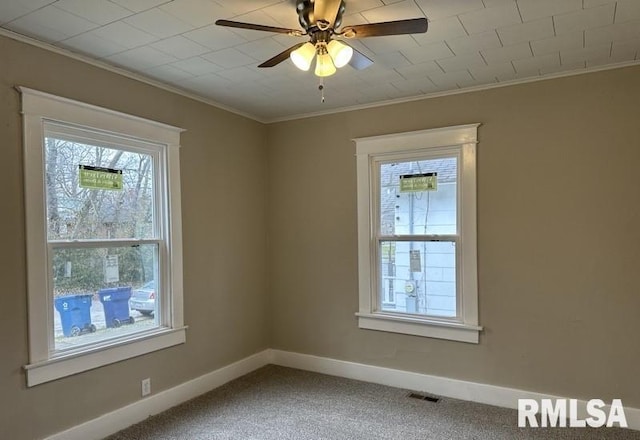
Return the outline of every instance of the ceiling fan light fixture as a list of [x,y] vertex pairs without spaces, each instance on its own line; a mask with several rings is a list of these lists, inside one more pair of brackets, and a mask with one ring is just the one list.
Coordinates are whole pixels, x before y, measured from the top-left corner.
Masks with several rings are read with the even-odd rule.
[[[299,37],[308,36],[309,42],[302,42],[294,45],[258,65],[258,67],[273,67],[290,58],[296,67],[303,71],[309,71],[314,58],[316,58],[315,75],[321,77],[332,76],[337,70],[349,63],[355,70],[362,70],[374,63],[371,59],[347,43],[345,39],[415,34],[428,32],[428,19],[424,17],[346,26],[342,28],[342,19],[348,0],[287,0],[295,3],[301,30],[221,19],[215,21],[216,25],[242,29],[271,32]],[[324,83],[320,81],[320,88]],[[337,40],[331,38],[336,36]]]
[[318,54],[316,62],[315,75],[319,77],[325,77],[333,75],[336,71],[336,68],[329,54],[325,52],[325,53]]
[[350,61],[353,54],[353,49],[349,46],[342,43],[336,40],[331,40],[327,46],[327,50],[331,57],[336,68],[340,68],[345,66]]
[[308,71],[309,70],[314,57],[316,53],[316,48],[311,42],[307,42],[299,48],[292,52],[291,51],[290,57],[295,66],[304,71]]

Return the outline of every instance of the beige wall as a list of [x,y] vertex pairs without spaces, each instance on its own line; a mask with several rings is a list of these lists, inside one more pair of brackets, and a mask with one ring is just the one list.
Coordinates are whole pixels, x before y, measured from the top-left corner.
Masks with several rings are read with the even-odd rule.
[[[269,125],[269,223],[271,291],[274,348],[442,376],[580,398],[622,398],[625,404],[640,408],[637,372],[640,364],[640,345],[635,342],[640,334],[640,185],[638,181],[640,158],[640,68],[634,67],[283,123]],[[479,130],[478,165],[479,318],[485,329],[477,345],[358,329],[354,313],[358,309],[355,147],[351,138],[477,122],[483,123]]]
[[[229,113],[16,41],[0,37],[0,164],[0,197],[2,201],[0,220],[0,347],[0,438],[15,440],[42,438],[140,399],[140,379],[151,376],[154,393],[175,386],[268,347],[265,257],[266,185],[266,126]],[[28,362],[27,333],[22,152],[18,94],[13,85],[21,85],[185,128],[181,153],[183,225],[185,322],[189,327],[186,344],[74,376],[27,389],[22,366]]]
[[[549,393],[580,397],[622,398],[626,405],[640,407],[636,375],[640,357],[640,346],[634,341],[639,333],[640,187],[637,181],[640,97],[640,68],[631,68],[265,126],[218,109],[22,43],[0,37],[0,110],[1,160],[0,271],[0,437],[15,440],[42,438],[138,400],[141,378],[151,377],[154,393],[179,384],[268,347]],[[21,85],[186,128],[181,156],[185,279],[185,319],[189,327],[187,344],[27,389],[22,366],[28,362],[21,136],[19,96],[12,86]],[[481,121],[478,163],[480,318],[485,328],[479,346],[357,329],[356,180],[353,138]]]

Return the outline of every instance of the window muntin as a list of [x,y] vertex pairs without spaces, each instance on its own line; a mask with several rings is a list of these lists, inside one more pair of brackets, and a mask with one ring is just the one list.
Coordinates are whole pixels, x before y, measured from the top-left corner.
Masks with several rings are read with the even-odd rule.
[[478,343],[477,283],[475,150],[478,124],[356,139],[358,196],[359,297],[360,305],[357,315],[360,328]]

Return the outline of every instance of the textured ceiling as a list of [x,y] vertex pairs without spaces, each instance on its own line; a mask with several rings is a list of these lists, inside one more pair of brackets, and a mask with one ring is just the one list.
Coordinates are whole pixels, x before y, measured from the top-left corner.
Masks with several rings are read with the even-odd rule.
[[366,38],[348,41],[376,63],[361,72],[347,66],[325,80],[326,101],[321,104],[317,78],[310,72],[298,71],[289,60],[273,68],[259,69],[257,65],[303,39],[286,35],[219,27],[212,23],[219,18],[299,29],[294,0],[0,0],[0,27],[172,86],[264,121],[268,121],[394,100],[399,100],[570,72],[640,62],[640,0],[347,0],[343,25],[395,20],[427,16],[430,28],[426,34]]

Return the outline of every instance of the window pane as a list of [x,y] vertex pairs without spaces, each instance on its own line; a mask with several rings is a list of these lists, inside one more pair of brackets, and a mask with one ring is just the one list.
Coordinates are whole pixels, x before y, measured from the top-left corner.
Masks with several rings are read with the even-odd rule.
[[154,193],[153,162],[152,155],[92,144],[91,141],[83,141],[49,132],[45,136],[45,157],[48,240],[83,239],[144,238],[154,238],[153,197]]
[[457,157],[448,158],[390,163],[384,163],[380,165],[380,231],[382,235],[457,234],[456,219]]
[[66,248],[54,248],[52,271],[53,278],[54,338],[54,350],[62,350],[99,342],[159,327],[158,308],[159,295],[156,282],[158,271],[158,244],[145,244],[137,246]]
[[411,241],[407,242],[393,241],[382,241],[379,248],[380,262],[380,310],[385,311],[425,315],[451,318],[457,316],[456,305],[456,252],[455,241]]

